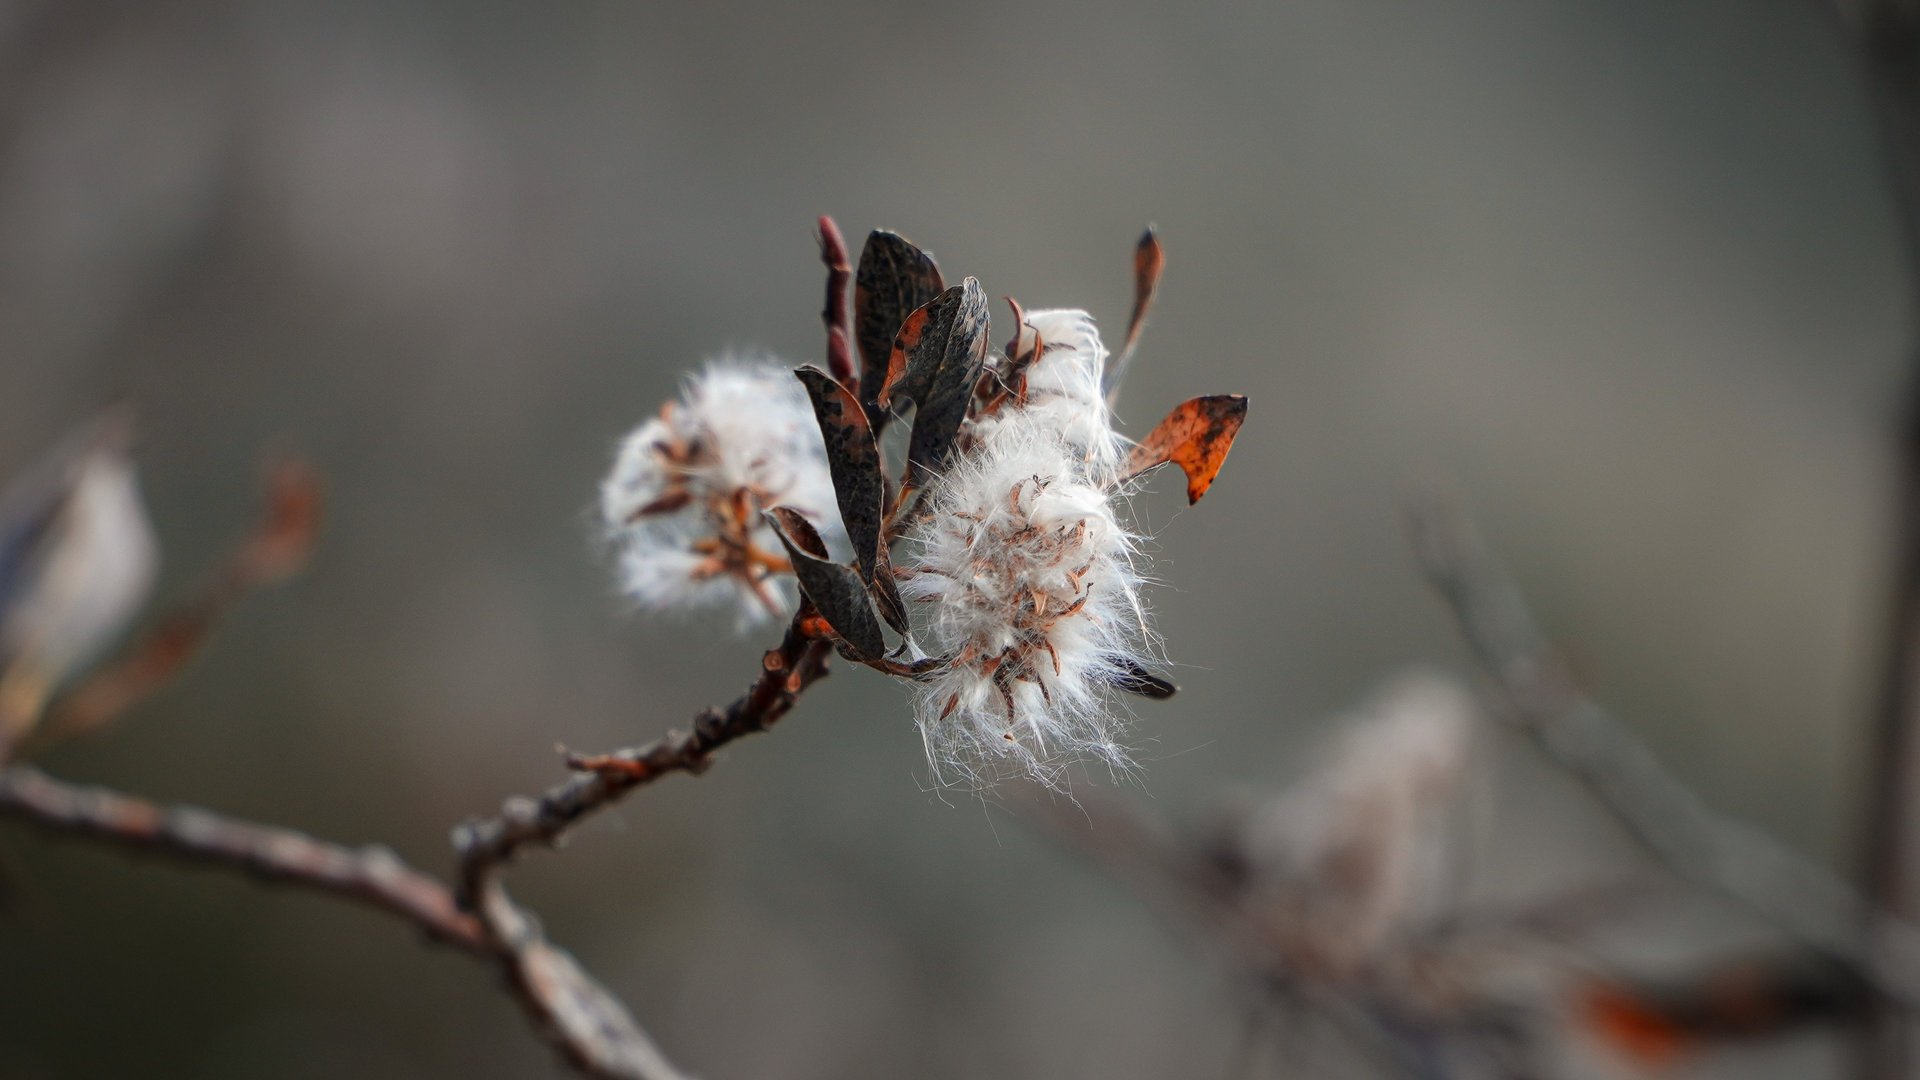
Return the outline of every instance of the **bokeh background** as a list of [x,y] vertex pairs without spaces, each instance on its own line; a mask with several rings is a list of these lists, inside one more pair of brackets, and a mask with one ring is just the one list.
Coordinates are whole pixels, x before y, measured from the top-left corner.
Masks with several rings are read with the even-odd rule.
[[[1114,335],[1126,317],[1132,240],[1157,222],[1170,268],[1121,412],[1135,434],[1193,393],[1246,392],[1252,417],[1208,501],[1189,511],[1172,482],[1141,505],[1160,533],[1156,607],[1183,694],[1139,709],[1144,772],[1125,794],[1175,820],[1297,778],[1344,710],[1408,663],[1469,671],[1447,618],[1414,572],[1401,521],[1408,493],[1438,475],[1465,492],[1587,680],[1707,800],[1845,872],[1856,860],[1892,481],[1887,438],[1903,371],[1907,284],[1864,87],[1828,16],[1807,0],[1311,0],[1261,5],[569,4],[0,0],[0,474],[11,472],[116,395],[142,403],[144,480],[166,553],[160,598],[185,594],[251,518],[263,454],[300,452],[326,474],[331,514],[311,570],[245,607],[189,675],[107,735],[50,755],[54,773],[394,848],[439,871],[453,823],[560,776],[555,743],[593,750],[645,739],[744,686],[765,643],[712,624],[638,619],[615,596],[589,513],[614,444],[706,356],[751,349],[809,362],[822,354],[813,216],[899,229],[996,295],[1092,309]],[[518,872],[515,887],[689,1069],[706,1076],[1142,1077],[1230,1075],[1247,1024],[1229,978],[1136,899],[991,800],[933,785],[898,687],[842,669],[772,735],[737,746],[707,777],[661,783]],[[0,923],[0,1077],[530,1077],[560,1071],[486,972],[358,908],[0,829],[14,908]],[[1487,788],[1477,889],[1536,896],[1628,854],[1551,776],[1513,754]],[[1818,1036],[1680,1065],[1671,1075],[1822,1076],[1842,1058]],[[1568,1075],[1613,1075],[1603,1055],[1571,1055]]]

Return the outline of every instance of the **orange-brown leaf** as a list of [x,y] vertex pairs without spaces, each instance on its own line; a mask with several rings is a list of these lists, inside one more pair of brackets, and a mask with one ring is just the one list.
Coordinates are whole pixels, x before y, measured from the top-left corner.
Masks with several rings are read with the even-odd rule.
[[894,392],[906,377],[908,359],[916,349],[931,317],[929,307],[923,306],[911,313],[902,323],[896,336],[889,356],[885,378],[876,402],[883,408],[889,406]]
[[1130,454],[1125,471],[1128,477],[1136,476],[1166,463],[1173,463],[1182,469],[1188,480],[1187,492],[1190,504],[1196,502],[1206,493],[1224,462],[1246,415],[1248,401],[1243,395],[1200,396],[1175,408]]

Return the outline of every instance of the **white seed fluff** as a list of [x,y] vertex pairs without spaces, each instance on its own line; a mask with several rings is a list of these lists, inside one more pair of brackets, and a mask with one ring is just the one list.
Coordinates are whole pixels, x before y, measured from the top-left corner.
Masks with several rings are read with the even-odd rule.
[[664,610],[733,609],[742,628],[791,610],[797,598],[790,574],[768,572],[785,561],[783,547],[761,512],[778,504],[793,507],[810,518],[832,544],[842,534],[823,444],[809,400],[791,371],[777,364],[722,361],[689,380],[679,399],[625,437],[601,490],[602,520],[618,552],[620,589],[644,608]]
[[983,418],[977,428],[983,439],[1004,419],[1017,414],[1021,420],[1047,427],[1081,459],[1083,471],[1096,480],[1111,484],[1124,457],[1126,440],[1115,431],[1101,385],[1108,354],[1092,316],[1079,309],[1048,309],[1026,313],[1025,322],[1039,335],[1044,351],[1025,371],[1025,399],[1014,412]]
[[1022,772],[1056,785],[1063,765],[1088,758],[1122,770],[1129,766],[1109,697],[1115,676],[1146,659],[1150,641],[1140,604],[1136,538],[1117,515],[1107,467],[1087,454],[1102,438],[1080,441],[1079,413],[1059,406],[1069,399],[1056,395],[977,424],[968,451],[956,456],[930,489],[925,513],[909,535],[910,559],[901,592],[912,605],[929,610],[923,624],[930,644],[952,662],[920,685],[917,720],[935,769],[980,784],[1007,772]]
[[1377,958],[1384,947],[1434,913],[1446,896],[1451,815],[1468,765],[1476,707],[1470,694],[1451,679],[1433,672],[1413,671],[1393,681],[1356,718],[1322,768],[1249,819],[1243,840],[1251,887],[1271,929],[1300,958],[1322,964],[1332,974],[1352,974]]

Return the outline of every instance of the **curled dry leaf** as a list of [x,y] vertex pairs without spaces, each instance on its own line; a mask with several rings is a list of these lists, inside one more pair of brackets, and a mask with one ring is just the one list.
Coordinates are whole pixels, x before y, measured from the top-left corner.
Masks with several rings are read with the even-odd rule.
[[962,285],[948,290],[928,307],[929,318],[907,362],[905,383],[917,406],[907,453],[912,476],[923,476],[940,471],[966,418],[975,388],[987,357],[988,306],[986,297],[977,280],[969,276]]
[[1180,467],[1188,479],[1187,492],[1190,504],[1196,502],[1206,493],[1224,462],[1247,413],[1247,399],[1241,395],[1204,395],[1177,406],[1130,454],[1123,473],[1128,479],[1170,462]]
[[944,292],[942,275],[932,256],[892,231],[876,230],[868,236],[855,272],[854,289],[854,332],[861,362],[859,398],[870,406],[869,416],[877,428],[884,423],[885,412],[878,407],[887,384],[889,362],[897,335],[907,317]]
[[825,545],[817,531],[799,512],[786,507],[775,507],[765,515],[788,552],[800,587],[837,637],[860,659],[879,658],[885,651],[885,639],[868,597],[867,586],[855,569],[829,561]]

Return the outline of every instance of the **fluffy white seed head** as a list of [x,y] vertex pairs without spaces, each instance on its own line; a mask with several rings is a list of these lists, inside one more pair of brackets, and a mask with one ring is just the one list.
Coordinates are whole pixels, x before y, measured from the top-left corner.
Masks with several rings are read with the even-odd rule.
[[1038,424],[1051,430],[1080,460],[1082,471],[1098,482],[1112,482],[1124,457],[1126,441],[1114,429],[1101,384],[1108,354],[1092,316],[1079,309],[1044,309],[1026,313],[1025,322],[1037,336],[1044,350],[1025,370],[1025,398],[1016,409],[983,419],[978,428],[983,439],[1003,420],[1018,414],[1020,421]]
[[1412,672],[1388,685],[1341,736],[1325,764],[1290,792],[1259,809],[1247,821],[1239,842],[1256,908],[1298,961],[1322,965],[1329,974],[1350,975],[1375,958],[1386,944],[1430,915],[1447,890],[1450,815],[1467,767],[1476,708],[1470,695],[1453,680],[1431,672]]
[[790,370],[772,363],[718,362],[688,381],[682,395],[623,439],[613,468],[600,489],[602,520],[618,550],[620,588],[643,607],[662,610],[731,609],[742,627],[786,613],[796,601],[790,575],[776,572],[786,563],[783,548],[760,512],[777,505],[791,506],[807,515],[831,542],[841,533],[824,448],[809,401]]
[[935,768],[981,784],[1005,772],[1025,772],[1052,783],[1063,765],[1087,757],[1123,769],[1128,763],[1109,698],[1111,682],[1130,663],[1144,661],[1149,642],[1138,591],[1136,539],[1116,513],[1115,496],[1051,408],[1006,409],[990,423],[979,424],[968,452],[957,456],[930,489],[925,514],[908,536],[908,572],[900,590],[911,605],[923,611],[928,644],[953,662],[920,687],[918,722]]

